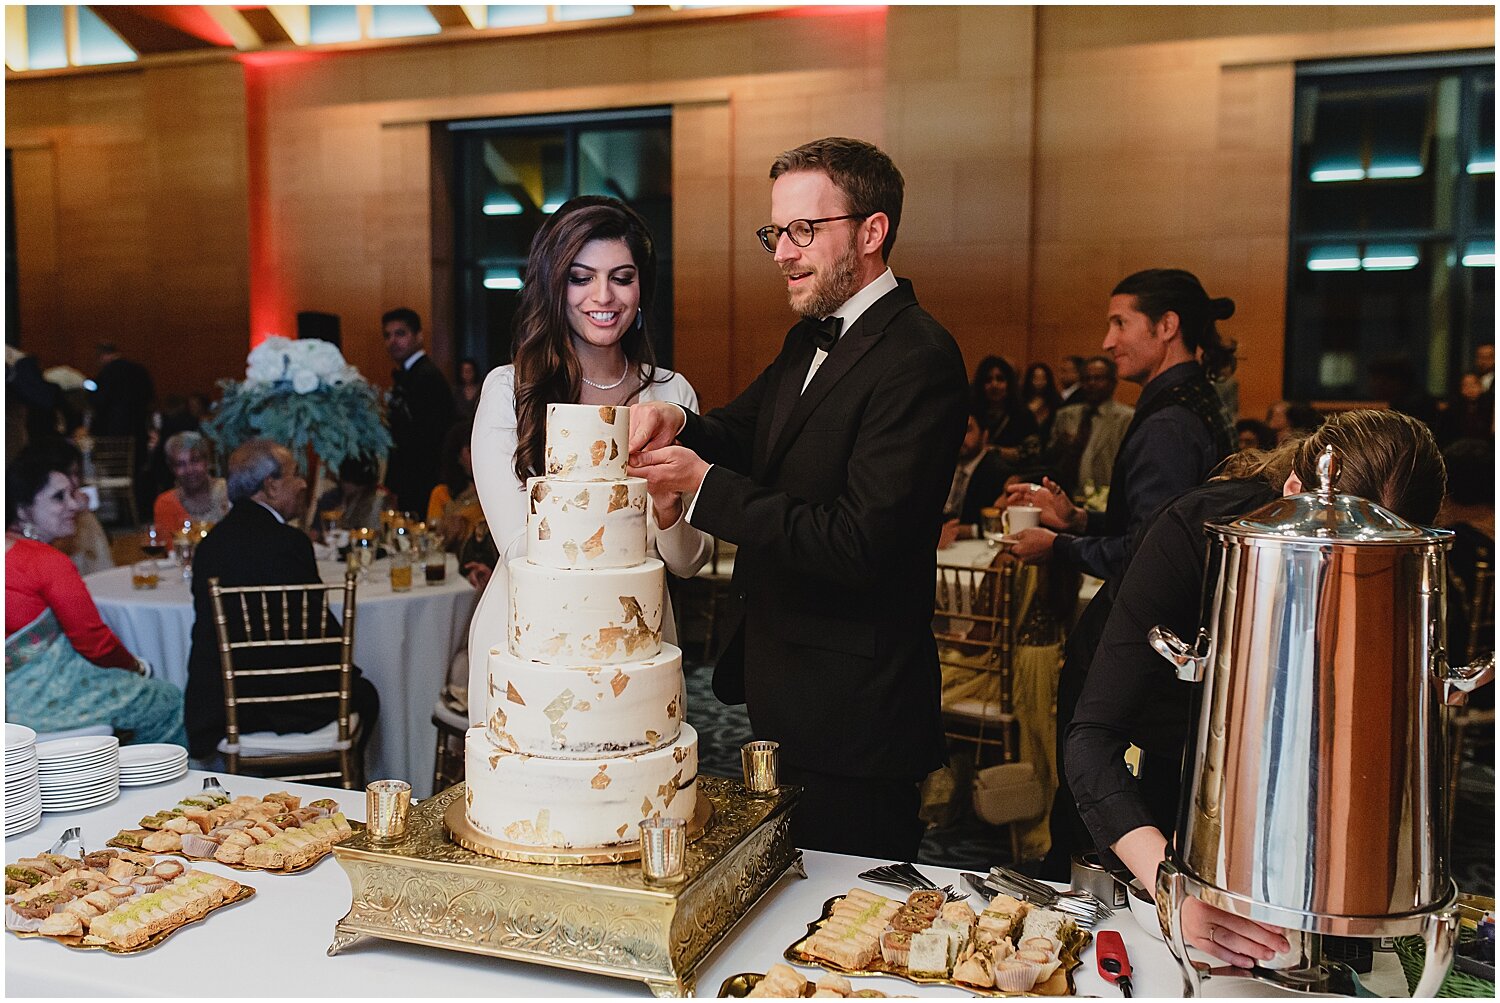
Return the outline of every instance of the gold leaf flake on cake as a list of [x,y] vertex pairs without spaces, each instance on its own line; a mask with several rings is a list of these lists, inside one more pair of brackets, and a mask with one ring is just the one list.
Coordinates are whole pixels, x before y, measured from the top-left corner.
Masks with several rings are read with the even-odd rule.
[[678,763],[682,763],[687,757],[689,751],[686,746],[677,746],[673,751],[673,758]]
[[551,530],[546,518],[544,516],[537,525],[537,536],[539,540],[544,541],[551,539]]
[[567,633],[561,633],[556,635],[542,645],[542,654],[554,656],[559,654],[567,648],[569,640]]
[[622,824],[616,831],[618,837],[623,839],[626,833],[629,829],[629,824]]
[[617,668],[614,675],[611,679],[610,684],[617,698],[623,693],[630,680],[630,676],[621,670]]
[[605,527],[601,525],[595,534],[585,541],[582,547],[583,554],[591,559],[596,559],[603,554],[605,548],[602,542],[602,538],[605,531]]
[[619,457],[618,442],[611,440],[609,458],[612,461]]
[[678,714],[678,697],[674,697],[667,706],[666,713],[669,719],[675,719]]
[[550,831],[550,810],[545,808],[540,810],[535,820],[520,820],[512,823],[503,830],[506,839],[513,842],[565,845],[563,834]]
[[590,458],[593,466],[599,466],[604,460],[608,452],[606,440],[598,439],[593,442],[590,448]]
[[591,780],[591,788],[598,790],[603,790],[609,787],[612,781],[607,774],[607,765],[600,765],[599,771]]
[[589,506],[591,495],[587,489],[582,489],[579,494],[566,503],[579,510],[587,510]]
[[562,548],[570,564],[576,563],[579,555],[579,549],[573,541],[570,540],[563,543]]
[[601,660],[613,654],[617,647],[626,640],[626,632],[624,628],[618,627],[602,627],[599,632],[597,639],[591,650],[594,657]]
[[577,464],[578,458],[576,453],[571,453],[561,459],[554,457],[549,458],[548,465],[548,474],[565,476],[572,471]]
[[642,817],[647,817],[651,814],[652,810],[651,802],[650,802],[649,797],[643,799],[641,810]]
[[473,800],[473,787],[466,787],[465,795],[466,805],[467,806],[471,807]]
[[525,703],[521,696],[512,683],[508,681],[506,688],[506,697],[508,701],[515,703],[521,706],[525,706]]
[[573,705],[575,697],[571,690],[565,689],[552,701],[544,709],[544,716],[550,721],[554,723],[560,720]]
[[611,488],[611,494],[607,509],[611,513],[629,506],[629,490],[626,484],[617,484]]
[[669,809],[678,792],[682,774],[680,769],[671,780],[658,789],[658,793],[663,799],[663,807]]
[[660,738],[660,734],[654,730],[647,729],[645,733],[645,740],[650,744],[656,744]]
[[640,628],[646,628],[646,622],[640,601],[634,596],[619,596],[618,600],[622,607],[624,620],[628,622],[634,619]]
[[533,503],[538,503],[544,500],[551,493],[551,488],[548,482],[544,479],[539,479],[533,486],[531,494],[531,499]]
[[592,704],[588,701],[580,701],[575,705],[574,710],[581,713],[590,711],[592,708]]
[[609,425],[614,425],[616,421],[617,413],[616,407],[612,406],[599,406],[599,415],[604,424]]

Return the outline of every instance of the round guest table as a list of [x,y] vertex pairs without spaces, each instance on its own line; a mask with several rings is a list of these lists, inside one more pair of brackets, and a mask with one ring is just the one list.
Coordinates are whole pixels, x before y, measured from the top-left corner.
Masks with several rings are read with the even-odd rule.
[[[426,794],[431,783],[435,735],[430,716],[445,681],[452,655],[464,646],[478,592],[457,571],[455,560],[450,554],[444,583],[427,586],[420,564],[414,570],[414,585],[407,593],[392,592],[386,562],[378,560],[358,587],[354,661],[380,694],[380,718],[369,746],[367,772],[372,779],[392,777],[409,781],[417,794]],[[133,653],[150,661],[157,675],[185,690],[194,614],[190,587],[176,567],[163,560],[159,586],[153,590],[133,590],[130,566],[119,567],[89,575],[85,581],[104,621]],[[340,562],[318,562],[319,574],[325,583],[341,582],[345,566]],[[334,602],[335,613],[341,612],[341,601]]]
[[[336,924],[351,907],[351,888],[339,863],[330,856],[303,874],[285,875],[235,871],[210,861],[191,865],[231,877],[258,889],[252,898],[180,930],[160,946],[137,956],[121,957],[98,951],[73,951],[41,938],[23,940],[5,934],[5,991],[9,996],[163,996],[192,985],[199,996],[275,993],[349,997],[617,997],[650,995],[645,984],[376,939],[361,940],[332,959],[326,955]],[[806,880],[789,876],[773,887],[698,970],[697,991],[702,997],[716,996],[723,981],[734,974],[766,971],[821,913],[824,901],[856,886],[884,890],[857,879],[858,873],[883,861],[805,850]],[[81,826],[88,849],[98,848],[120,828],[135,826],[141,817],[201,789],[204,774],[194,771],[177,782],[125,790],[116,802],[84,812],[44,815],[40,827],[5,842],[6,862],[45,851],[67,826]],[[1123,910],[1100,927],[1120,930],[1130,955],[1137,997],[1180,995],[1178,967],[1163,944],[1147,935]],[[333,796],[352,820],[364,819],[364,793],[218,774],[232,795],[288,790],[308,800]],[[894,978],[855,978],[855,987],[923,997],[965,998],[970,994],[954,988],[917,986]],[[1119,992],[1099,978],[1092,946],[1074,975],[1079,994],[1119,999]],[[1219,978],[1210,984],[1217,994],[1263,994],[1257,983]],[[966,889],[957,870],[922,864],[921,870],[935,881]],[[814,980],[822,970],[799,968]],[[977,894],[969,902],[983,908]]]

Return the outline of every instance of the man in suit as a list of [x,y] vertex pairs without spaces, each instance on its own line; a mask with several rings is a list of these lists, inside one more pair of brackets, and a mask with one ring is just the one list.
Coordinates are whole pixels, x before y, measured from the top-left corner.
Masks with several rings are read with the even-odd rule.
[[1082,366],[1081,390],[1076,403],[1057,412],[1048,449],[1049,462],[1057,473],[1058,482],[1073,496],[1081,497],[1089,486],[1095,489],[1109,487],[1114,463],[1125,434],[1134,415],[1134,408],[1116,401],[1117,369],[1113,359],[1101,355],[1092,357]]
[[430,494],[441,478],[441,442],[457,418],[453,391],[437,366],[425,352],[421,320],[417,312],[401,306],[382,315],[382,334],[386,349],[397,367],[392,374],[394,383],[389,408],[390,429],[394,446],[390,457],[386,481],[403,511],[426,512]]
[[[221,668],[209,586],[210,578],[218,578],[222,587],[310,584],[321,582],[309,537],[286,522],[300,512],[307,486],[289,449],[265,439],[253,439],[232,451],[228,463],[228,494],[233,507],[198,546],[194,555],[192,588],[195,612],[184,713],[191,753],[197,760],[209,760],[226,731]],[[320,704],[251,704],[240,707],[239,722],[241,734],[259,731],[298,732],[315,730],[329,723],[336,715],[336,700]],[[380,705],[375,689],[355,671],[352,709],[359,717],[365,741],[373,730]],[[256,695],[291,692],[277,676],[251,684]],[[297,688],[335,689],[336,680],[321,681],[305,676],[290,678]],[[272,649],[271,660],[286,649]]]
[[909,281],[896,279],[885,263],[897,234],[903,198],[902,176],[884,153],[862,141],[829,137],[781,154],[772,167],[771,224],[757,232],[786,281],[790,305],[804,318],[789,333],[778,356],[734,402],[701,417],[669,403],[636,404],[631,410],[633,472],[650,480],[654,490],[695,492],[689,523],[739,546],[734,581],[743,609],[715,671],[715,693],[727,703],[746,702],[756,737],[780,742],[781,780],[804,788],[791,828],[798,846],[902,860],[914,859],[922,834],[917,786],[944,759],[938,661],[931,631],[937,538],[965,422],[969,386],[961,355],[950,334],[919,306]]
[[944,512],[945,521],[940,536],[939,549],[945,549],[959,539],[977,539],[982,535],[981,510],[994,505],[1004,491],[1008,468],[997,452],[988,449],[988,431],[984,414],[971,410]]

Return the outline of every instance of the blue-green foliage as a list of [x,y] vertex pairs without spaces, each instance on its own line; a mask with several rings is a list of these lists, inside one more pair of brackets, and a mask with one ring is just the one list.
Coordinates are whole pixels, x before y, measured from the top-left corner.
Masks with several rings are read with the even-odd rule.
[[224,397],[204,429],[223,457],[248,439],[260,436],[288,446],[305,472],[306,453],[309,446],[331,473],[336,472],[347,458],[364,457],[379,463],[393,445],[385,423],[379,392],[370,384],[359,380],[324,386],[311,393],[297,394],[288,379],[272,384],[245,384],[225,379],[219,383]]

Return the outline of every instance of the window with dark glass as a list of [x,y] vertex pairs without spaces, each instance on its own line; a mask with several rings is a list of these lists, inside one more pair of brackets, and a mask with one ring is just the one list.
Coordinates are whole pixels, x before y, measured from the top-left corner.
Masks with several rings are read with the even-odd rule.
[[453,123],[455,170],[455,270],[458,355],[477,359],[482,371],[511,362],[512,326],[525,276],[530,241],[546,219],[571,197],[593,194],[617,197],[639,212],[650,227],[658,257],[657,287],[647,329],[660,364],[669,366],[672,354],[673,290],[672,280],[671,125],[669,109],[631,109],[606,113],[558,115]]
[[1373,397],[1369,366],[1373,360],[1401,358],[1410,365],[1417,388],[1442,398],[1455,389],[1478,344],[1494,341],[1494,54],[1452,53],[1386,60],[1353,60],[1299,66],[1297,79],[1285,386],[1289,399],[1355,400]]

